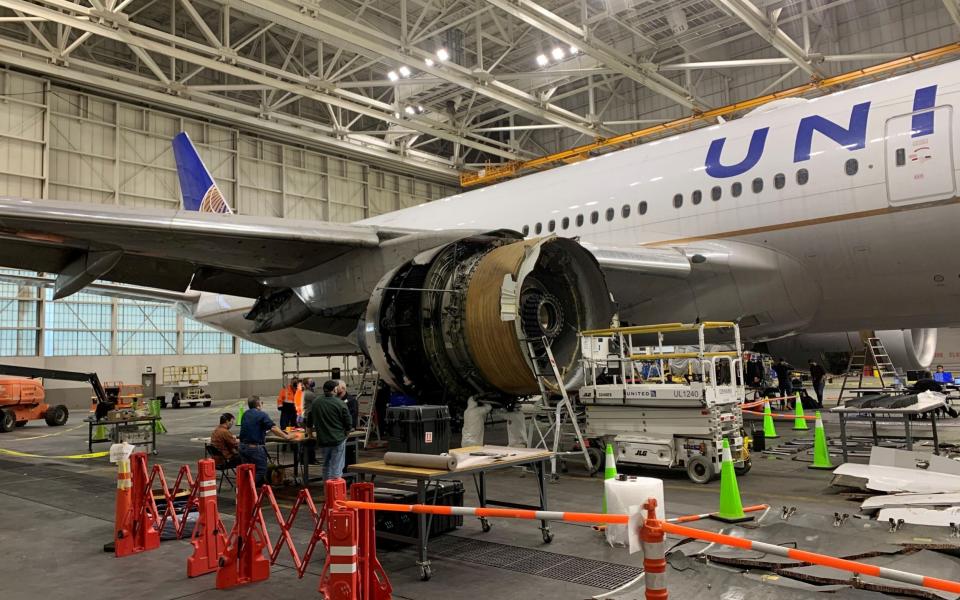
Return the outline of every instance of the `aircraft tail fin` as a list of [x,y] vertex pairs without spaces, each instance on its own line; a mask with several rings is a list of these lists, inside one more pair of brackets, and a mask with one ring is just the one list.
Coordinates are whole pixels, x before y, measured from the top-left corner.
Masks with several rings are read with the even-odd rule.
[[186,132],[180,132],[173,138],[172,143],[184,206],[184,210],[202,212],[232,214],[233,212]]

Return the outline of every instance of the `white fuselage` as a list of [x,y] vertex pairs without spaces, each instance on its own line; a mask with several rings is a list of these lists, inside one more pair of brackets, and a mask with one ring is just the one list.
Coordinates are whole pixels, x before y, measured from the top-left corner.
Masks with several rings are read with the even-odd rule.
[[[960,220],[958,187],[960,67],[947,64],[810,100],[781,100],[733,122],[713,126],[365,220],[359,224],[412,229],[515,229],[531,236],[554,234],[579,238],[583,243],[626,248],[647,247],[708,247],[712,244],[741,244],[770,249],[800,265],[816,303],[802,330],[823,331],[951,326],[959,324],[957,305],[960,289],[960,259],[956,230]],[[250,300],[205,294],[194,312],[195,318],[256,341],[286,349],[315,352],[350,346],[345,339],[293,329],[254,337],[243,315],[251,304]],[[693,310],[674,301],[633,301],[631,297],[641,291],[629,278],[609,281],[623,319],[638,322],[689,320],[698,316],[739,319],[739,314],[713,315],[702,305]],[[797,332],[796,322],[778,329],[775,323],[763,330],[767,338]]]

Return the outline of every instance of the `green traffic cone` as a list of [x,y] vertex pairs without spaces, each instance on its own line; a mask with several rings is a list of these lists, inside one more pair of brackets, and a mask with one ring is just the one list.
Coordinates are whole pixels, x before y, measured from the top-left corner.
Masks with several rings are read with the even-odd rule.
[[795,419],[793,429],[795,431],[804,431],[809,429],[807,425],[803,409],[800,393],[796,393],[795,410]]
[[163,434],[167,433],[167,429],[163,423],[161,417],[160,399],[154,399],[149,401],[149,409],[151,416],[159,417],[154,423],[155,434]]
[[747,517],[743,510],[733,462],[728,440],[724,438],[722,450],[721,479],[721,487],[719,511],[711,517],[728,523],[734,523],[752,520],[753,517]]
[[236,418],[236,423],[238,427],[242,423],[242,419],[245,412],[244,402],[240,400],[238,411]]
[[815,416],[816,416],[814,440],[814,461],[808,468],[816,469],[831,470],[835,468],[831,463],[824,429],[820,411],[816,411]]
[[769,400],[764,401],[763,428],[765,439],[774,439],[779,437],[776,432],[770,407]]
[[108,436],[105,425],[98,425],[95,429],[93,437],[93,441],[104,441],[108,439]]
[[605,481],[611,479],[616,479],[618,474],[617,473],[614,453],[612,445],[608,443],[605,450],[604,483],[604,490],[602,502],[602,511],[605,515],[607,512],[607,502],[605,490]]

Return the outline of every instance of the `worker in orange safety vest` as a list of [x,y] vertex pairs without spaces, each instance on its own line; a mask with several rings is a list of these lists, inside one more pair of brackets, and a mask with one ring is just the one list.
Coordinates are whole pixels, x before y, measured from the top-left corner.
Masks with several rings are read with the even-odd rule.
[[303,391],[298,377],[291,377],[289,384],[281,389],[277,398],[277,404],[280,414],[280,429],[285,431],[287,427],[294,427],[297,423],[298,416],[302,411],[302,403]]

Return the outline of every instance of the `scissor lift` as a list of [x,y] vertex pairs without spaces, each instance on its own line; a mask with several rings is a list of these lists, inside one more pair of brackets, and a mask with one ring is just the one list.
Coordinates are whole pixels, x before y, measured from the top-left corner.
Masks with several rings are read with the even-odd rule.
[[[737,471],[744,475],[750,468],[749,452],[744,443],[742,413],[739,405],[745,395],[739,327],[733,322],[705,322],[689,324],[679,323],[614,328],[581,332],[582,353],[586,382],[578,396],[586,409],[587,437],[596,445],[613,444],[618,463],[686,470],[691,481],[705,484],[720,473],[723,439],[729,440]],[[718,337],[716,341],[735,350],[707,350],[706,331]],[[674,336],[688,345],[684,347],[665,346],[666,336]],[[679,377],[677,365],[677,361],[686,361],[686,374]],[[656,375],[644,377],[652,365],[656,365]]]

